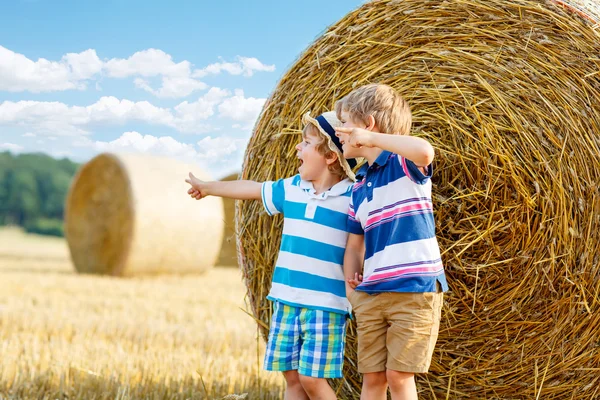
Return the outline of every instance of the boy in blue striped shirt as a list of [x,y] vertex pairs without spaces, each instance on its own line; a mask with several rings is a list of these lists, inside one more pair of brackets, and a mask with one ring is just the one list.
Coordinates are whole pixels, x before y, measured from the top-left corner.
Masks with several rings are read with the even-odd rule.
[[274,305],[265,359],[265,369],[283,372],[287,385],[285,399],[336,399],[335,395],[325,378],[342,378],[346,324],[350,306],[346,298],[343,268],[344,253],[348,235],[347,227],[348,211],[354,175],[352,171],[355,161],[344,159],[341,146],[334,129],[342,125],[333,112],[327,112],[313,119],[308,113],[302,118],[305,125],[301,142],[295,147],[300,164],[297,175],[285,179],[260,183],[255,181],[203,182],[191,175],[185,180],[192,186],[188,192],[193,198],[200,199],[209,195],[238,199],[261,199],[268,215],[283,213],[284,223],[280,249],[272,279],[272,287],[267,297]]

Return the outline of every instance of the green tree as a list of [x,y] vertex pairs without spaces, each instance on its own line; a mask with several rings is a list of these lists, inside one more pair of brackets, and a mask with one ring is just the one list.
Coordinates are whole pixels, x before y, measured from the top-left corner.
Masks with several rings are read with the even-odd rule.
[[77,164],[65,158],[58,160],[43,154],[25,154],[13,155],[8,152],[2,152],[0,156],[0,224],[15,224],[23,226],[28,230],[55,235],[62,234],[62,222],[64,215],[64,202],[72,179],[78,167]]

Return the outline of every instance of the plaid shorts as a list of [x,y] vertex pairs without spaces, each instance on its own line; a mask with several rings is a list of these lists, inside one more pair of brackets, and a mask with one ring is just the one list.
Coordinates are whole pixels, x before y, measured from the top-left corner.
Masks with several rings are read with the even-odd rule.
[[346,315],[327,311],[296,307],[275,301],[265,358],[264,369],[271,371],[282,371],[297,370],[301,375],[319,378],[341,378],[344,356],[346,325]]

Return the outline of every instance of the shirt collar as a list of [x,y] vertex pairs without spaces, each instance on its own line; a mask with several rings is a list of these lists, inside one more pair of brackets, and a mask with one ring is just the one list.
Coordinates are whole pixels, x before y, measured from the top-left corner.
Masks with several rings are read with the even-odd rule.
[[358,180],[363,178],[366,174],[368,169],[375,166],[376,165],[380,167],[386,164],[392,154],[391,152],[385,150],[381,152],[381,153],[376,159],[373,163],[374,164],[370,165],[366,163],[362,166],[356,174],[356,178],[358,182]]
[[325,198],[329,196],[338,196],[343,194],[347,192],[349,187],[353,184],[352,180],[347,178],[337,183],[328,190],[320,194],[316,195],[315,190],[313,185],[311,181],[300,180],[299,187],[307,192],[314,197],[319,198]]

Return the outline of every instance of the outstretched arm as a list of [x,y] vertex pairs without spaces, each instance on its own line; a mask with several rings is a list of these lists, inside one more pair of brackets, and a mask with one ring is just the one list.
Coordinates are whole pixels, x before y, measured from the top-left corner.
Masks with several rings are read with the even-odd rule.
[[236,199],[240,200],[261,199],[261,193],[262,183],[254,181],[245,180],[223,181],[214,181],[206,182],[199,179],[190,172],[189,179],[184,180],[192,186],[187,193],[193,198],[199,200],[207,196],[215,196]]

